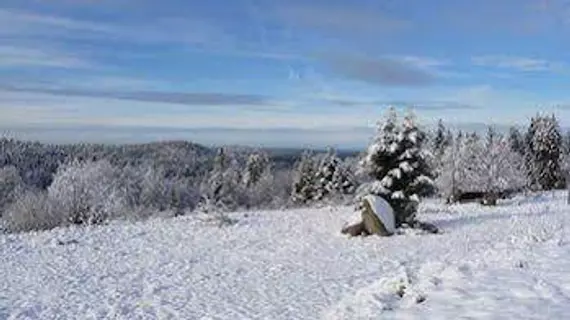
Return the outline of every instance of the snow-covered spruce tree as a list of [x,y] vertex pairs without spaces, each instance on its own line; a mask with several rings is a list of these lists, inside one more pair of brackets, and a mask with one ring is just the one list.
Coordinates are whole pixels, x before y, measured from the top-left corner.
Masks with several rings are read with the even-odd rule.
[[352,195],[355,193],[358,183],[357,178],[355,175],[355,170],[353,170],[351,161],[340,161],[336,171],[334,173],[332,180],[332,188],[338,193],[342,195]]
[[324,200],[322,199],[337,200],[344,195],[354,193],[354,184],[348,171],[343,165],[343,163],[336,153],[334,149],[330,148],[326,154],[322,156],[316,172],[316,191],[315,200]]
[[384,122],[379,125],[377,135],[373,143],[369,146],[367,155],[362,162],[362,167],[374,180],[362,189],[364,193],[377,195],[385,199],[394,209],[396,227],[415,222],[415,216],[420,199],[420,197],[432,191],[433,186],[432,175],[428,163],[429,154],[424,145],[425,134],[417,127],[413,115],[406,116],[402,125],[399,125],[396,110],[391,107]]
[[570,154],[570,129],[568,132],[567,130],[562,139],[563,146],[562,151],[565,155],[566,155]]
[[317,197],[317,180],[316,182],[317,165],[314,154],[309,151],[305,151],[296,165],[293,174],[293,183],[291,197],[291,201],[294,203],[299,203],[306,204],[314,201]]
[[269,168],[270,162],[268,154],[264,152],[259,151],[253,153],[249,155],[246,164],[246,166],[243,176],[244,183],[248,189],[249,188],[257,184],[262,177]]
[[511,150],[521,155],[522,157],[525,153],[525,147],[523,135],[521,133],[516,127],[511,127],[509,130],[509,146]]
[[435,135],[433,141],[432,151],[437,163],[439,162],[450,142],[448,139],[448,133],[442,119],[439,119],[437,125]]
[[538,115],[532,118],[526,137],[526,144],[527,150],[525,162],[527,172],[529,188],[536,190],[551,190],[562,186],[563,182],[561,168],[560,164],[562,139],[558,122],[554,115],[549,116]]
[[119,174],[118,170],[105,160],[94,162],[83,162],[75,161],[60,168],[54,177],[52,184],[48,187],[48,200],[53,202],[57,209],[70,223],[79,224],[93,224],[100,223],[123,213],[126,207],[126,201],[124,190],[121,186],[117,178]]

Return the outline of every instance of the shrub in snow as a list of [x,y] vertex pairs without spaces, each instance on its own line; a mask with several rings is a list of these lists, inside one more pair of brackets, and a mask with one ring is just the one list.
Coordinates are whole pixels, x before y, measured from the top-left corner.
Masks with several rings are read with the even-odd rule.
[[108,161],[88,162],[81,162],[76,161],[62,166],[54,177],[52,184],[48,187],[48,198],[55,203],[60,211],[66,218],[70,222],[76,224],[95,224],[118,215],[126,208],[125,193],[118,180],[119,173]]
[[283,190],[278,190],[284,188],[284,185],[278,183],[271,167],[267,167],[261,174],[255,183],[256,184],[249,184],[246,190],[247,200],[246,207],[251,208],[270,208],[276,205],[275,200],[278,197],[286,198],[287,196],[283,194]]
[[293,188],[293,180],[294,178],[291,170],[282,169],[280,170],[276,170],[273,174],[273,193],[272,205],[271,203],[272,208],[283,208],[290,204],[290,201]]
[[210,173],[202,183],[200,188],[201,200],[200,208],[204,208],[204,203],[207,202],[209,207],[212,206],[216,207],[220,210],[227,211],[233,211],[242,206],[247,202],[243,183],[242,171],[236,159],[222,148],[218,152],[214,160],[214,165]]
[[126,202],[129,208],[139,215],[144,213],[149,214],[156,212],[173,211],[177,214],[181,214],[185,209],[192,210],[196,207],[200,196],[197,188],[191,179],[178,176],[167,177],[165,170],[151,165],[143,165],[141,166],[129,166],[123,169],[121,173],[120,183],[125,192]]
[[371,194],[383,197],[394,209],[396,226],[398,227],[405,223],[410,223],[414,221],[420,197],[432,192],[433,184],[432,176],[428,162],[430,155],[424,146],[425,134],[417,127],[411,114],[405,117],[402,126],[398,123],[397,115],[394,109],[390,109],[387,118],[380,126],[374,142],[369,146],[367,155],[362,162],[363,170],[369,174],[374,180],[363,188],[364,195]]
[[55,203],[48,198],[46,192],[37,192],[27,191],[18,195],[15,200],[7,209],[2,219],[8,232],[21,232],[37,230],[46,230],[67,224],[68,222],[66,218]]
[[1,168],[0,169],[0,216],[2,215],[2,211],[9,205],[13,203],[18,193],[23,192],[24,188],[22,179],[17,169],[13,166],[6,166]]

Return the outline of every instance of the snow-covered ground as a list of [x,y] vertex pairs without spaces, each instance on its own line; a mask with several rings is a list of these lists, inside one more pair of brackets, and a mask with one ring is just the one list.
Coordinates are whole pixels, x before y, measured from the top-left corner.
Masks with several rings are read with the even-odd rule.
[[102,227],[62,229],[41,233],[0,236],[0,319],[457,319],[462,318],[495,319],[565,319],[570,311],[570,240],[568,234],[570,206],[565,205],[565,194],[560,193],[510,200],[493,209],[472,204],[447,207],[434,201],[423,204],[421,218],[439,226],[445,233],[437,235],[422,235],[411,233],[386,238],[374,237],[350,239],[339,233],[345,222],[355,218],[351,208],[332,208],[267,212],[239,213],[237,225],[220,228],[190,216],[165,220],[158,219],[132,224],[118,222]]

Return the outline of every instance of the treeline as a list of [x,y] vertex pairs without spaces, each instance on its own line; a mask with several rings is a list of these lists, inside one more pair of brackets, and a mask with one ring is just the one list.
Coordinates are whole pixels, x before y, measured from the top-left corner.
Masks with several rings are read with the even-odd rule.
[[570,167],[570,132],[563,135],[558,121],[554,115],[538,115],[531,119],[530,123],[526,129],[511,127],[507,135],[500,133],[491,125],[483,136],[476,133],[453,132],[445,128],[444,124],[440,120],[436,131],[432,136],[433,165],[436,181],[440,194],[452,199],[466,192],[479,192],[495,195],[516,192],[524,190],[533,191],[549,190],[564,188],[568,178],[567,174]]
[[[155,215],[176,216],[198,211],[218,214],[241,209],[271,209],[306,204],[310,199],[302,200],[292,195],[300,176],[298,171],[308,157],[300,157],[291,152],[273,155],[263,150],[233,147],[214,150],[195,144],[180,141],[118,146],[93,144],[53,145],[7,139],[0,139],[0,209],[3,227],[9,231],[47,229],[68,224],[96,224],[111,219],[141,219]],[[324,166],[337,178],[335,166],[345,163],[332,151],[327,154],[311,154],[316,173]],[[327,191],[320,192],[319,200],[340,201],[335,188],[327,185]],[[324,182],[329,176],[317,177]]]
[[491,127],[483,134],[448,130],[441,120],[435,130],[428,132],[417,125],[413,115],[407,115],[401,124],[392,108],[387,118],[380,122],[373,144],[359,155],[339,154],[333,149],[323,152],[307,151],[301,154],[289,151],[273,152],[249,148],[221,148],[216,150],[187,142],[177,141],[130,145],[104,145],[92,144],[54,145],[0,138],[0,208],[2,228],[11,231],[47,229],[70,224],[96,224],[112,219],[142,219],[156,215],[173,216],[203,211],[223,218],[223,213],[243,209],[279,209],[285,207],[351,203],[364,193],[373,193],[389,198],[392,205],[412,218],[420,196],[441,196],[452,200],[468,192],[501,195],[528,190],[549,190],[565,186],[570,160],[570,133],[563,136],[555,116],[536,115],[525,130],[512,127],[508,134],[503,134]]

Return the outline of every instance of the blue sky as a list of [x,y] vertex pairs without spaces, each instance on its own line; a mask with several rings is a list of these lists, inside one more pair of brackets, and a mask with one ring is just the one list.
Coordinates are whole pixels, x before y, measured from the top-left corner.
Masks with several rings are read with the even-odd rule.
[[3,0],[0,4],[0,129],[20,137],[67,142],[81,140],[111,142],[128,142],[164,139],[188,139],[207,144],[243,144],[273,146],[326,146],[350,147],[366,145],[375,123],[389,104],[404,108],[411,105],[426,126],[441,118],[453,126],[472,126],[482,123],[505,125],[523,124],[538,111],[555,112],[564,126],[570,125],[570,0],[445,0],[435,1],[391,0],[236,0],[230,1],[136,0]]

